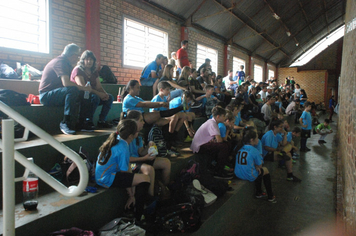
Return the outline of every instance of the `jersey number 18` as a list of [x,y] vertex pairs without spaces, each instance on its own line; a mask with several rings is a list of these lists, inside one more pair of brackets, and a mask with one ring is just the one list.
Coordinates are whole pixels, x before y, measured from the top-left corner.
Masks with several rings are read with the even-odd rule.
[[241,152],[240,150],[237,154],[237,163],[240,165],[247,165],[247,161],[246,159],[248,155],[249,154],[245,151]]

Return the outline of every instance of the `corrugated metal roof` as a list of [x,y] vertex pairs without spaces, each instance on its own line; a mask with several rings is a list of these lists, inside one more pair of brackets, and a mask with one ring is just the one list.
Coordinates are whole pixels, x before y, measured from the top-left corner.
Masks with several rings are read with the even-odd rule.
[[[182,24],[189,23],[189,26],[205,30],[216,35],[219,39],[243,49],[248,52],[262,59],[275,64],[289,64],[305,50],[312,46],[322,38],[343,24],[346,2],[345,0],[235,0],[141,0],[146,3],[176,16],[182,21]],[[273,15],[275,14],[280,18],[277,20]],[[190,16],[192,20],[190,25]]]

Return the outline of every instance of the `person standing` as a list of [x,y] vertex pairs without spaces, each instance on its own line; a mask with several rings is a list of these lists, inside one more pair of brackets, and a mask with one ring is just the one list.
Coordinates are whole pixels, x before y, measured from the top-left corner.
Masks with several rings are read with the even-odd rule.
[[[80,106],[79,119],[82,120],[86,120],[90,115],[90,110],[89,109],[91,105],[89,99],[84,99],[84,91],[92,92],[91,86],[84,87],[76,84],[70,80],[71,72],[80,55],[80,47],[73,43],[65,46],[63,53],[59,56],[51,60],[45,67],[41,79],[39,87],[39,95],[41,104],[48,106],[64,106],[64,118],[60,125],[60,129],[64,134],[73,135],[76,133],[73,123],[77,121],[76,116],[76,112]],[[87,129],[92,129],[95,127],[89,127],[91,124],[85,124]]]
[[176,54],[177,58],[177,70],[179,71],[179,75],[184,66],[190,66],[190,62],[189,62],[187,50],[188,48],[188,40],[183,40],[181,43],[181,47],[177,52]]
[[329,118],[329,122],[333,122],[332,117],[334,113],[335,106],[336,104],[334,103],[336,103],[334,99],[334,95],[333,94],[329,100],[329,107],[330,113]]

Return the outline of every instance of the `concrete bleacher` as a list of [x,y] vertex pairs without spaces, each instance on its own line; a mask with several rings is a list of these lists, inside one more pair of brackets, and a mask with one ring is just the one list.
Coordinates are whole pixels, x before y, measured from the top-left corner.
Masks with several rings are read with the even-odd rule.
[[[69,198],[59,194],[41,180],[39,184],[39,203],[37,211],[26,212],[22,205],[22,182],[15,183],[16,194],[15,199],[16,235],[47,235],[51,232],[61,229],[75,227],[85,229],[96,230],[112,219],[122,216],[127,195],[125,189],[110,189],[98,188],[98,193],[88,193],[87,195]],[[52,135],[73,150],[78,151],[80,146],[84,147],[94,160],[97,156],[99,147],[116,128],[97,130],[91,133],[81,132],[71,136],[61,134],[58,126],[63,116],[63,107],[47,107],[39,105],[12,107],[19,113]],[[243,205],[245,199],[251,197],[254,185],[246,181],[234,179],[231,184],[233,191],[227,193],[209,208],[205,208],[203,212],[203,221],[214,222],[220,218],[224,211]],[[44,142],[32,136],[29,141],[17,143],[14,148],[27,157],[33,157],[35,163],[47,172],[57,163],[62,162],[64,156]],[[201,156],[193,155],[189,149],[189,143],[179,150],[183,154],[177,158],[170,158],[172,165],[171,181],[175,179],[190,159],[203,160]],[[39,81],[8,81],[0,80],[0,88],[8,89],[27,94],[37,94]],[[119,118],[121,111],[121,103],[115,102],[108,116],[108,120]],[[115,97],[119,88],[124,85],[103,84],[104,89]],[[153,96],[151,87],[141,87],[140,97],[146,100]],[[15,166],[16,177],[22,176],[24,169],[17,162]],[[196,130],[206,119],[198,118],[193,125]],[[2,211],[0,211],[0,234],[3,234]],[[99,107],[94,116],[95,123],[101,108]],[[180,138],[184,138],[184,127],[179,133]],[[202,232],[212,230],[201,226]],[[237,200],[231,196],[238,196]],[[62,183],[67,184],[64,179]],[[0,179],[2,185],[2,176]]]

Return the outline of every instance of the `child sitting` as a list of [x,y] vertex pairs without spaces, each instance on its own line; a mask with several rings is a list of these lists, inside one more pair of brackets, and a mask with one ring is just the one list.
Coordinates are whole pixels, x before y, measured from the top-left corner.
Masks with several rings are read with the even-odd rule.
[[[169,107],[170,109],[179,107],[182,103],[185,108],[183,109],[185,110],[189,109],[190,102],[191,103],[194,99],[193,94],[189,91],[184,91],[182,97],[179,97],[175,98],[169,102]],[[182,113],[178,116],[183,117],[184,117],[184,119],[183,123],[184,123],[188,133],[190,137],[193,137],[195,133],[195,131],[193,128],[193,122],[195,118],[195,114],[192,112],[179,112]],[[185,140],[188,141],[190,140]]]
[[220,107],[214,107],[212,111],[213,115],[213,118],[208,120],[202,125],[198,129],[194,137],[190,149],[195,153],[203,154],[209,157],[208,163],[210,163],[213,159],[216,160],[217,164],[215,171],[214,177],[224,179],[230,179],[233,177],[228,175],[224,169],[229,160],[229,151],[228,144],[223,142],[218,125],[220,123],[224,123],[225,119],[226,110]]
[[325,119],[324,121],[325,122],[320,124],[315,127],[315,131],[320,135],[320,137],[318,141],[319,144],[321,145],[326,143],[326,141],[324,140],[327,135],[333,132],[333,131],[329,125],[330,121],[329,119]]
[[196,98],[196,101],[200,101],[202,104],[203,113],[208,117],[212,114],[211,110],[215,107],[216,103],[219,102],[218,98],[212,95],[214,91],[214,86],[212,85],[206,85],[204,89],[206,93],[206,94]]
[[235,174],[238,178],[250,181],[255,182],[255,186],[256,190],[255,195],[256,198],[262,198],[266,195],[262,190],[262,178],[267,192],[268,197],[268,201],[272,203],[276,203],[276,198],[273,193],[272,190],[271,178],[268,170],[266,167],[262,167],[262,159],[260,154],[258,150],[254,146],[258,145],[259,141],[258,136],[256,131],[252,130],[247,130],[244,135],[243,140],[245,144],[237,153],[236,158],[235,170]]

